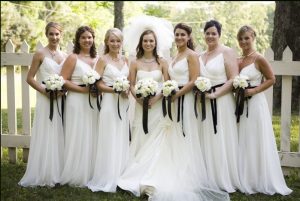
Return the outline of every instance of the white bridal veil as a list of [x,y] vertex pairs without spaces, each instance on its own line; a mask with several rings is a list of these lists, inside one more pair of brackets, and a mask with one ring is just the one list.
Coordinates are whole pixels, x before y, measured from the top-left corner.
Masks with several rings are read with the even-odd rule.
[[146,30],[152,30],[156,34],[157,40],[157,49],[158,55],[165,58],[169,58],[169,51],[172,46],[174,40],[173,27],[169,21],[159,18],[153,16],[141,15],[142,16],[137,16],[130,19],[128,26],[125,27],[123,31],[124,37],[124,47],[126,51],[128,51],[129,55],[136,55],[136,48],[138,44],[141,34]]

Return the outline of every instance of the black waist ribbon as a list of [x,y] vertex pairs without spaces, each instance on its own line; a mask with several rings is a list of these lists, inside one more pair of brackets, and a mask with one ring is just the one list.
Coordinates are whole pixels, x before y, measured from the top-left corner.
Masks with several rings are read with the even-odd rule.
[[240,119],[240,117],[243,113],[244,107],[244,102],[246,102],[247,106],[247,110],[246,117],[248,117],[248,99],[252,98],[250,97],[252,96],[246,97],[245,96],[245,89],[252,88],[256,88],[252,86],[249,86],[244,89],[242,88],[238,88],[236,95],[236,105],[235,114],[237,118],[237,123],[239,123]]
[[[178,96],[178,101],[177,116],[177,122],[181,121],[180,120],[180,116],[181,114],[182,128],[183,136],[185,137],[184,129],[183,124],[183,119],[184,103],[184,95],[183,95],[179,97]],[[180,87],[178,88],[180,89],[184,87],[182,86]]]
[[[216,129],[217,125],[217,104],[216,99],[210,99],[211,105],[212,116],[213,118],[214,132],[216,135],[217,131],[217,127]],[[220,87],[225,83],[221,83],[223,84],[220,84],[213,86],[210,90],[211,93],[214,93],[216,90],[216,88]]]

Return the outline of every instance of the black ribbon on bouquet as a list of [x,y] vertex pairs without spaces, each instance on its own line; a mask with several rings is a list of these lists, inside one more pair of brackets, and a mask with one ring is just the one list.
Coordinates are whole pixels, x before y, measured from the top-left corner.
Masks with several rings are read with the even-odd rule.
[[202,120],[203,122],[206,118],[206,114],[205,99],[205,92],[200,91],[197,87],[194,87],[193,89],[195,97],[194,102],[194,110],[196,118],[198,118],[197,107],[197,99],[199,93],[200,95],[200,99],[202,114]]
[[[89,104],[92,109],[94,109],[91,103],[91,93],[96,93],[96,102],[98,110],[99,112],[101,109],[101,105],[100,107],[102,99],[102,95],[103,94],[99,94],[99,90],[97,88],[96,83],[101,79],[97,80],[95,80],[97,81],[93,84],[88,85],[89,89]],[[85,87],[87,86],[84,84],[78,86]],[[99,100],[99,95],[100,95],[100,99]]]
[[[214,132],[216,135],[217,131],[217,127],[216,129],[217,123],[217,106],[216,99],[210,99],[211,105],[212,116],[213,118]],[[224,83],[220,84],[219,84],[212,87],[209,91],[210,93],[214,93],[216,90],[216,88],[221,87]]]
[[[180,113],[181,115],[182,127],[182,131],[184,138],[185,136],[183,124],[183,117],[184,103],[184,99],[185,95],[181,95],[183,96],[178,97],[178,101],[177,116],[177,122],[181,121],[180,120]],[[180,86],[179,89],[183,88],[183,86]]]
[[[143,98],[143,110],[142,121],[144,133],[147,134],[148,132],[148,109],[149,101],[151,97],[151,96],[155,96],[155,94],[153,95],[151,95]],[[136,94],[137,98],[140,98],[141,96],[140,94]]]
[[248,100],[251,99],[251,96],[245,97],[245,89],[254,88],[256,87],[250,86],[249,86],[244,89],[243,88],[239,88],[237,89],[236,98],[236,105],[235,114],[237,118],[237,122],[238,124],[240,120],[240,116],[243,114],[244,106],[244,102],[246,101],[247,106],[247,110],[246,117],[248,117]]
[[[164,118],[168,112],[169,119],[170,118],[172,121],[171,103],[172,103],[172,94],[173,96],[176,92],[174,89],[171,93],[171,95],[167,97],[164,96],[162,102],[162,106],[163,114]],[[167,111],[166,108],[166,100],[167,102]]]

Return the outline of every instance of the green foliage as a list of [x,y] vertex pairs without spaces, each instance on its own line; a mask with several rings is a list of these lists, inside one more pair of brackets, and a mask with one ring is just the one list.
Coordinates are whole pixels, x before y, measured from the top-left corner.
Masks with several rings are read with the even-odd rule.
[[147,15],[159,17],[164,18],[168,17],[170,13],[170,10],[165,8],[165,7],[158,5],[146,5],[144,9],[144,13]]

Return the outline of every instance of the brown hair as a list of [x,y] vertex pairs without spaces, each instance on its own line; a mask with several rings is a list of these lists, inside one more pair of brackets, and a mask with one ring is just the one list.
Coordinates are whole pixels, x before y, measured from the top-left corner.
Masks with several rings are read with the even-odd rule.
[[105,45],[104,50],[104,54],[107,54],[109,52],[109,48],[107,44],[109,38],[111,34],[113,34],[118,37],[122,42],[123,40],[123,35],[120,29],[116,28],[112,28],[108,30],[107,31],[105,35],[104,43]]
[[[79,54],[80,52],[80,47],[79,40],[81,35],[86,31],[90,32],[92,35],[93,39],[95,39],[95,37],[94,30],[88,26],[82,26],[78,28],[75,35],[74,44],[73,53]],[[91,48],[90,51],[90,56],[93,58],[95,58],[97,54],[96,47],[95,48],[95,43],[94,40]]]
[[50,22],[46,25],[45,30],[46,37],[48,33],[50,28],[53,27],[59,31],[62,32],[62,28],[58,23],[54,22]]
[[246,32],[250,32],[253,38],[257,37],[256,36],[256,33],[252,27],[248,25],[243,25],[245,26],[242,26],[239,30],[237,34],[237,38],[241,37],[240,36]]
[[159,57],[157,51],[157,38],[155,33],[153,32],[155,31],[149,30],[145,30],[141,35],[139,39],[139,42],[136,48],[137,55],[135,56],[139,59],[142,58],[144,54],[144,50],[142,46],[143,41],[143,37],[146,35],[151,34],[154,36],[155,40],[155,47],[153,51],[153,56],[154,56],[157,63],[160,64],[158,58],[159,60]]
[[191,35],[192,31],[192,28],[186,24],[182,23],[178,23],[175,27],[174,30],[174,34],[176,30],[177,29],[181,29],[185,30],[188,34],[188,35],[190,38],[190,40],[188,40],[187,45],[187,47],[193,50],[194,50],[194,44],[193,39]]

